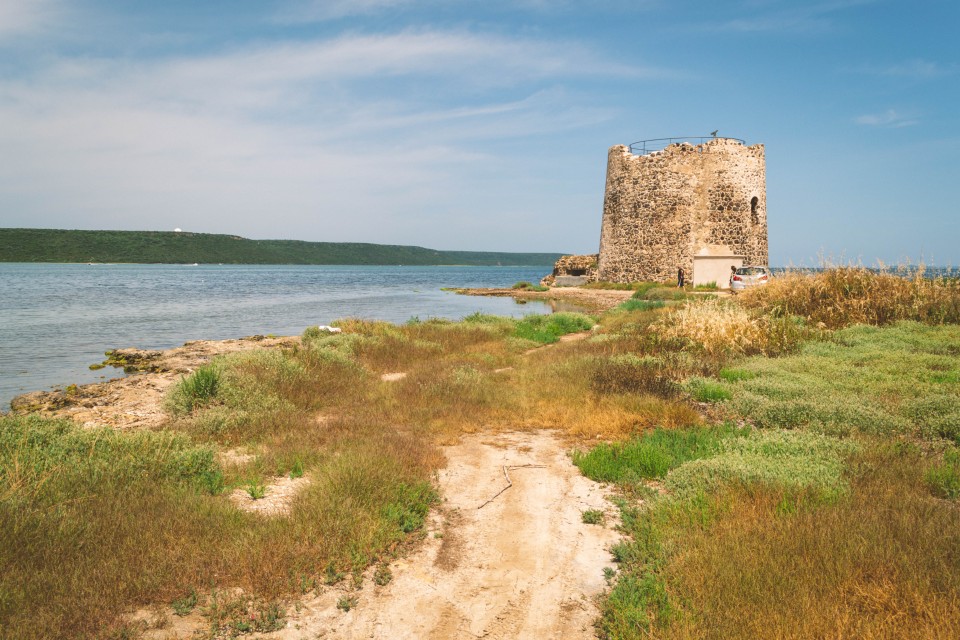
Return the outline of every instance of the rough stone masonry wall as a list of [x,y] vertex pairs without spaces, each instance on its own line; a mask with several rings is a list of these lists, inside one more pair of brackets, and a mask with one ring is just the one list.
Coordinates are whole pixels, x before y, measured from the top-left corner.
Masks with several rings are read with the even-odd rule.
[[580,278],[585,282],[593,282],[597,280],[598,253],[589,255],[571,255],[563,256],[556,262],[552,273],[540,280],[540,284],[546,286],[553,286],[556,282],[558,277],[563,277],[567,276]]
[[647,280],[669,281],[675,279],[678,266],[682,266],[689,277],[693,275],[694,257],[700,251],[716,251],[719,245],[726,246],[731,254],[743,255],[747,264],[767,264],[767,237],[764,145],[745,146],[734,140],[719,138],[700,145],[674,144],[663,150],[640,156],[633,155],[625,145],[613,146],[609,152],[599,259],[599,279],[620,282]]

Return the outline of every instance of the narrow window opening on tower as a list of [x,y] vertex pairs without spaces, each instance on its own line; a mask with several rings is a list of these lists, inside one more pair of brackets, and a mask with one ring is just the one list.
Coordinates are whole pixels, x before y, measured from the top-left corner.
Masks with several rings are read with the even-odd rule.
[[753,224],[759,223],[758,206],[758,197],[754,196],[751,200],[751,219]]

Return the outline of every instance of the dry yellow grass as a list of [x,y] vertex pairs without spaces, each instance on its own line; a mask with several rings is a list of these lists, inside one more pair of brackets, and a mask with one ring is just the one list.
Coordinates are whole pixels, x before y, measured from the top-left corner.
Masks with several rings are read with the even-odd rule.
[[685,530],[681,548],[663,568],[667,590],[683,611],[672,624],[652,631],[652,637],[675,638],[960,638],[960,577],[955,568],[960,549],[960,509],[932,496],[923,483],[920,460],[916,454],[870,451],[856,462],[851,494],[835,503],[783,512],[783,495],[775,490],[735,491],[720,498],[722,515],[710,526]]
[[813,274],[791,273],[774,279],[764,287],[757,287],[746,292],[740,298],[744,306],[780,316],[798,315],[831,329],[857,324],[885,325],[900,320],[915,320],[929,324],[960,323],[960,278],[926,278],[921,271],[908,278],[892,273],[878,273],[862,267],[838,267]]
[[706,300],[688,304],[669,313],[656,327],[657,331],[666,338],[687,340],[699,346],[709,355],[714,356],[762,352],[766,342],[767,331],[762,321],[741,306],[720,300]]

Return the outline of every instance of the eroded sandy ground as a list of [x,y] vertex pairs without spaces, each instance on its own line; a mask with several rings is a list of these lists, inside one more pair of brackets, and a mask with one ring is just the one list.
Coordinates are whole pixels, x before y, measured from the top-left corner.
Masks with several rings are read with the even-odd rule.
[[[438,476],[444,503],[431,517],[425,542],[416,553],[391,565],[393,580],[381,588],[367,578],[358,592],[346,586],[331,590],[303,603],[300,613],[292,613],[286,629],[264,637],[291,639],[311,638],[490,639],[594,638],[595,598],[605,587],[603,568],[612,564],[608,548],[619,538],[612,528],[582,523],[582,510],[606,509],[608,524],[615,520],[603,487],[583,477],[572,463],[563,444],[549,432],[467,436],[460,444],[444,448],[449,464]],[[346,613],[336,608],[339,598],[356,595],[358,605]],[[502,467],[506,466],[513,486],[479,509],[507,485]]]
[[218,355],[263,348],[289,347],[299,342],[299,337],[267,338],[256,336],[248,338],[212,341],[208,340],[186,342],[183,346],[165,351],[149,351],[132,348],[117,350],[117,353],[125,354],[145,372],[100,383],[84,385],[72,390],[38,391],[17,396],[11,406],[13,413],[36,413],[43,416],[70,418],[87,427],[106,426],[117,428],[146,428],[158,426],[168,418],[163,408],[163,400],[166,393],[181,377],[189,374]]

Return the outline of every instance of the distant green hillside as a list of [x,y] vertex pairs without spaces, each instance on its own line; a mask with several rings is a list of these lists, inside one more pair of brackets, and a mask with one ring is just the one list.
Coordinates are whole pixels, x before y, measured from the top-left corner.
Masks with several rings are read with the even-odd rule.
[[158,263],[297,264],[392,265],[471,265],[538,266],[551,265],[562,255],[551,253],[514,253],[451,251],[439,251],[420,247],[353,243],[308,242],[288,240],[252,240],[235,236],[181,232],[56,230],[42,229],[0,229],[0,262],[43,262],[66,263],[104,262],[117,263]]

